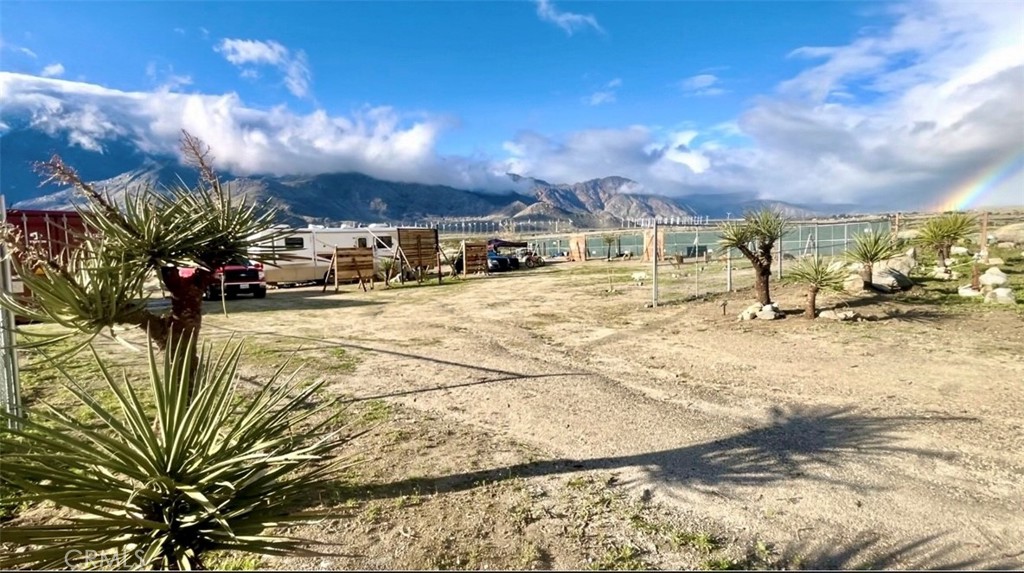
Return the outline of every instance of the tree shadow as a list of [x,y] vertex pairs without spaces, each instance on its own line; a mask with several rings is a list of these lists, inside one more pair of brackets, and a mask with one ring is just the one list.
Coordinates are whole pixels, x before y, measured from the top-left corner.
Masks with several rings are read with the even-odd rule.
[[1024,564],[1024,550],[1013,553],[998,553],[995,547],[968,552],[974,554],[982,552],[983,556],[965,557],[963,543],[944,539],[949,532],[942,532],[907,541],[896,541],[875,533],[864,533],[853,541],[837,544],[833,540],[819,539],[788,544],[780,551],[780,561],[787,563],[798,563],[800,568],[813,570],[894,569],[912,568],[939,570],[1019,570]]
[[908,454],[922,457],[950,459],[954,454],[900,446],[897,431],[907,424],[973,420],[969,418],[871,417],[855,413],[852,407],[838,408],[795,407],[788,411],[772,408],[770,422],[721,439],[666,450],[630,455],[583,459],[563,458],[428,478],[417,477],[384,484],[353,485],[348,493],[355,498],[374,499],[405,495],[415,491],[445,493],[471,489],[482,483],[511,478],[558,475],[591,470],[643,469],[649,479],[662,484],[700,489],[719,486],[765,486],[779,481],[798,478],[866,491],[869,487],[828,476],[828,471],[853,458],[879,458],[895,454]]
[[[324,292],[312,292],[308,289],[294,290],[288,289],[269,293],[265,299],[255,299],[248,295],[243,295],[235,299],[230,299],[226,301],[228,315],[278,311],[285,310],[326,310],[376,305],[385,304],[378,300],[364,300],[357,298],[342,298],[337,295],[350,294],[357,296],[364,294],[361,290],[354,291]],[[203,301],[204,314],[217,314],[221,312],[221,300]]]

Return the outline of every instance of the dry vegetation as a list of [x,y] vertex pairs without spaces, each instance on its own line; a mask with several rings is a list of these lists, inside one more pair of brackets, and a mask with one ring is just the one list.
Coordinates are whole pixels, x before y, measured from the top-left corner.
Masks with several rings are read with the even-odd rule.
[[[996,306],[955,297],[956,285],[925,280],[911,292],[895,295],[823,295],[818,307],[850,306],[868,320],[846,323],[800,320],[803,288],[773,285],[774,295],[788,315],[787,320],[736,322],[736,314],[754,300],[752,290],[692,298],[689,269],[666,269],[661,308],[645,308],[651,290],[631,284],[630,273],[645,267],[627,262],[590,262],[421,286],[321,294],[319,287],[272,291],[265,300],[229,300],[225,317],[218,303],[206,303],[205,338],[216,340],[241,334],[249,340],[243,377],[258,379],[285,360],[331,382],[317,399],[333,401],[369,432],[354,445],[364,460],[329,490],[311,492],[307,505],[327,509],[336,517],[291,532],[323,543],[319,557],[269,558],[222,555],[212,565],[224,568],[638,569],[643,568],[1024,567],[1024,392],[1024,305]],[[27,368],[24,377],[26,400],[64,403],[51,384],[52,371]],[[1024,261],[1007,253],[1006,271],[1018,292],[1024,294]],[[101,350],[131,369],[141,358],[109,342]],[[52,510],[39,506],[19,509],[25,521],[51,519]],[[88,380],[91,366],[76,358],[71,371]],[[721,287],[710,268],[701,278]]]

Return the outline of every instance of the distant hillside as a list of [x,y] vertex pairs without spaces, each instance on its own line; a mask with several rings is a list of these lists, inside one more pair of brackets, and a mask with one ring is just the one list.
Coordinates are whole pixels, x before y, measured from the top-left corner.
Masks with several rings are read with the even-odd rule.
[[[716,218],[767,205],[779,208],[796,217],[815,214],[802,206],[760,201],[750,195],[701,195],[676,198],[640,193],[637,182],[615,176],[568,184],[555,184],[509,173],[509,191],[496,193],[462,189],[447,186],[384,181],[358,173],[330,173],[304,176],[223,176],[233,193],[268,202],[278,209],[281,221],[290,225],[331,224],[342,222],[392,222],[455,219],[486,219],[571,220],[576,227],[613,227],[629,219],[701,215]],[[128,142],[119,140],[105,142],[102,150],[85,150],[62,138],[27,129],[13,129],[0,136],[0,190],[18,208],[69,209],[75,197],[67,190],[39,186],[40,178],[32,169],[32,163],[59,154],[86,179],[112,191],[147,185],[156,187],[196,181],[196,173],[172,158],[146,156]]]

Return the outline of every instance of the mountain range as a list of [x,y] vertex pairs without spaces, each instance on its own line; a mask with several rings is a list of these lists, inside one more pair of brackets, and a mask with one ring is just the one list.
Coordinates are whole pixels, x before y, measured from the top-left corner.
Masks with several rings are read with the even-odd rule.
[[[751,194],[741,193],[668,197],[639,192],[640,185],[629,179],[613,176],[581,182],[557,184],[509,173],[509,189],[505,192],[482,191],[445,186],[381,180],[356,172],[307,175],[261,176],[239,176],[220,174],[234,194],[248,196],[251,200],[266,201],[277,208],[281,222],[292,225],[333,224],[344,222],[402,222],[463,219],[484,220],[571,220],[576,227],[614,227],[626,220],[657,216],[680,218],[695,216],[721,217],[763,207],[774,207],[798,218],[821,212],[811,207],[758,199]],[[143,185],[159,186],[197,180],[195,171],[180,164],[175,158],[148,155],[128,140],[104,140],[101,152],[86,149],[60,134],[48,134],[27,126],[9,127],[0,137],[0,190],[6,197],[9,206],[25,209],[70,209],[74,198],[70,190],[40,184],[41,179],[31,165],[57,154],[78,171],[82,178],[112,192],[116,200],[118,190]]]

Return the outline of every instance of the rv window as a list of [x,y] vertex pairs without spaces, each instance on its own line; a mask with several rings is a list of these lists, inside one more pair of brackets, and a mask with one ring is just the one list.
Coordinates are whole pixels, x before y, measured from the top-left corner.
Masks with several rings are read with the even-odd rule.
[[392,246],[392,238],[389,236],[382,236],[377,238],[378,247],[382,247],[389,248]]
[[367,239],[364,237],[362,237],[357,239],[357,247],[362,248],[366,248],[367,246]]
[[302,237],[285,237],[285,247],[290,248],[304,248],[304,241]]

